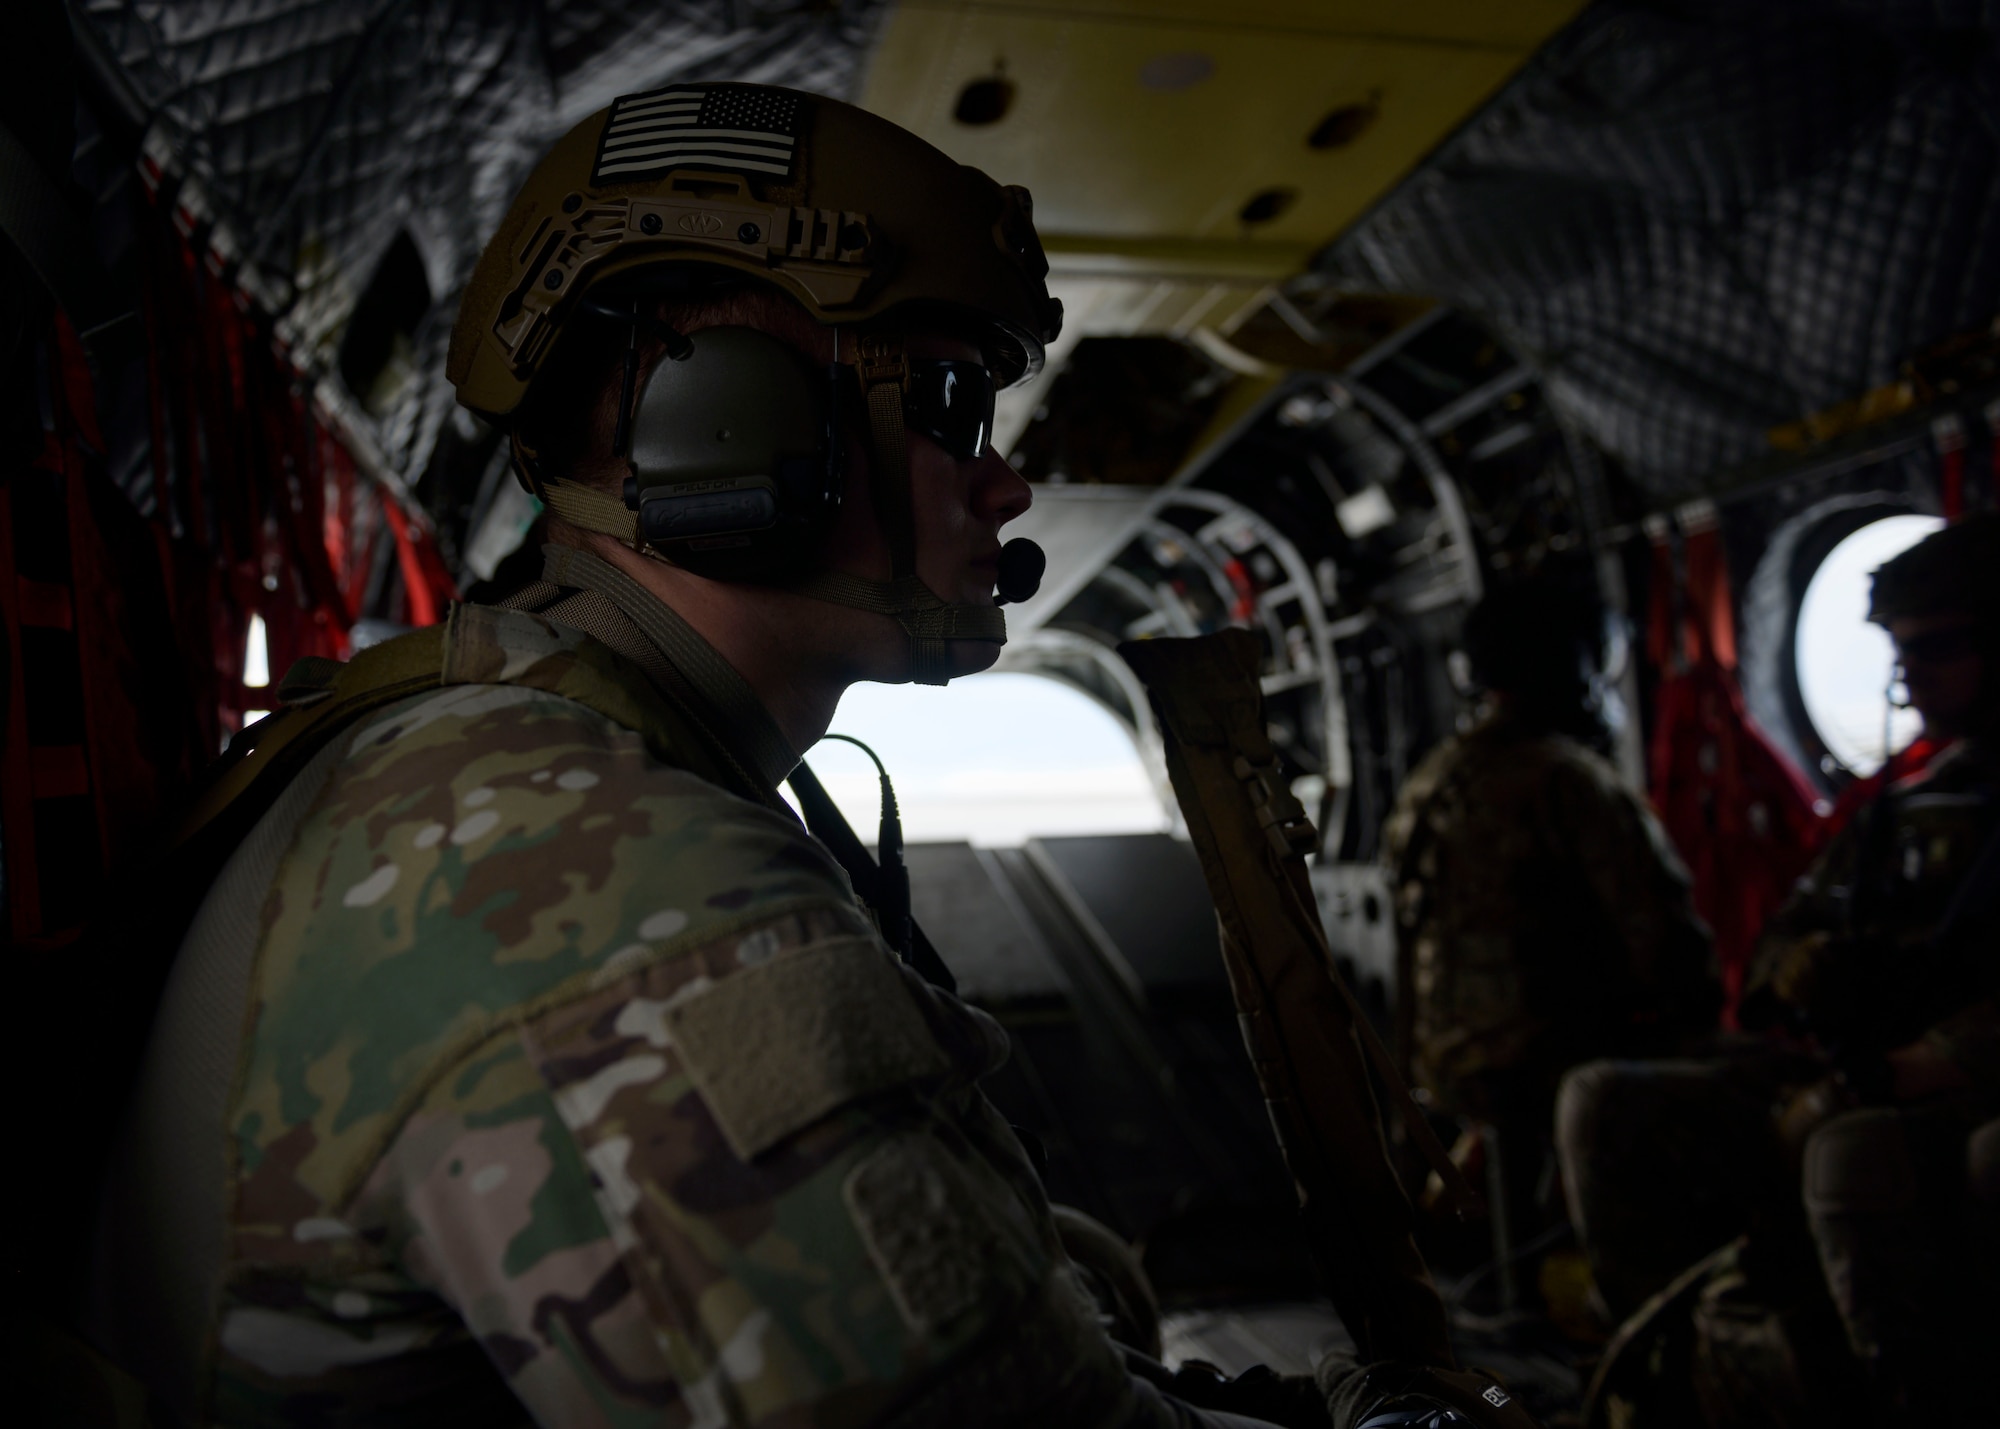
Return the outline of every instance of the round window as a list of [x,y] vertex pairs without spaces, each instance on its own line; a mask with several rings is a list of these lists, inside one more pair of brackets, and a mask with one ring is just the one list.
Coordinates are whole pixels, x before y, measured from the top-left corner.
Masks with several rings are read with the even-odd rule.
[[1861,527],[1834,546],[1812,575],[1799,606],[1794,640],[1798,686],[1805,711],[1826,750],[1856,775],[1867,776],[1880,768],[1890,753],[1907,745],[1917,734],[1921,723],[1914,710],[1890,706],[1889,687],[1894,671],[1894,650],[1886,632],[1866,620],[1872,571],[1943,525],[1938,517],[1906,514],[1885,517]]

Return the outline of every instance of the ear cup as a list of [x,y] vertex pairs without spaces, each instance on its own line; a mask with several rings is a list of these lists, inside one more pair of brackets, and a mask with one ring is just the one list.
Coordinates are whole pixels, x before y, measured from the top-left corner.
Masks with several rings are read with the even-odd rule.
[[640,534],[650,546],[676,564],[712,579],[776,583],[810,570],[840,503],[843,487],[837,374],[820,373],[777,337],[748,327],[724,327],[692,333],[687,357],[658,363],[640,394],[631,429],[632,476],[626,484],[626,503],[639,513]]

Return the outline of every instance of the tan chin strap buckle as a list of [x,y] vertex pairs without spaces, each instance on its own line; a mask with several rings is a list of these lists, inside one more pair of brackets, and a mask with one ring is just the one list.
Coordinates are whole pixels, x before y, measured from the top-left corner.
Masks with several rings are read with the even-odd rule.
[[890,616],[904,629],[911,652],[911,680],[919,684],[942,685],[951,679],[950,642],[976,640],[1005,645],[1006,639],[1005,613],[997,606],[945,602],[914,575],[883,583],[839,572],[827,572],[793,587],[796,592],[813,599]]
[[553,514],[580,530],[608,535],[636,550],[643,550],[637,515],[620,499],[591,487],[560,481],[543,483],[542,500]]
[[1005,644],[1005,617],[997,607],[946,603],[917,578],[913,480],[910,463],[905,408],[910,373],[907,352],[900,334],[863,332],[856,335],[856,366],[867,410],[872,498],[891,555],[892,581],[881,583],[835,574],[824,575],[800,588],[803,592],[839,604],[889,614],[903,626],[910,643],[912,681],[941,686],[951,678],[950,640],[987,640]]
[[643,550],[637,515],[616,498],[588,486],[544,478],[540,471],[538,455],[522,441],[517,431],[508,435],[516,478],[551,513],[579,530],[608,535],[637,550]]
[[907,353],[899,333],[856,333],[856,370],[862,387],[867,414],[872,495],[877,517],[890,549],[893,576],[898,579],[914,576],[916,559],[913,500],[905,411],[909,374]]

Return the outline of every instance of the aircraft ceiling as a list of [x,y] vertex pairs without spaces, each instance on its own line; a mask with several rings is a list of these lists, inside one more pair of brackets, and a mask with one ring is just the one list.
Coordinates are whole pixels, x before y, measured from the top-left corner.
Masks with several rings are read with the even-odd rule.
[[[1232,359],[1229,337],[1288,274],[1292,317],[1324,319],[1335,296],[1360,291],[1432,295],[1484,318],[1539,373],[1552,400],[1657,499],[1672,499],[1716,467],[1758,452],[1765,431],[1890,379],[1910,353],[1992,317],[2000,70],[1977,5],[1888,1],[1601,0],[1568,25],[1576,0],[1498,6],[1454,0],[1386,12],[1346,0],[1246,0],[1225,12],[1195,0],[1100,0],[1074,5],[738,0],[75,0],[81,29],[162,169],[193,176],[176,201],[197,221],[220,220],[210,243],[308,366],[330,371],[351,312],[402,233],[410,235],[430,301],[410,337],[401,388],[359,398],[383,462],[407,478],[421,468],[451,404],[438,372],[455,295],[526,166],[551,137],[617,94],[677,79],[753,78],[866,101],[973,161],[1018,160],[1049,193],[1058,279],[1098,284],[1076,330],[1169,332]],[[987,128],[954,124],[949,100],[986,74],[1020,85],[1019,110]],[[1289,133],[1328,105],[1355,129],[1322,154]],[[1274,213],[1255,219],[1244,199],[1283,190]],[[1111,179],[1127,170],[1152,177],[1123,196]],[[1134,89],[1130,105],[1103,99],[1113,78]]]
[[1505,91],[1317,260],[1318,273],[1336,286],[1421,291],[1482,314],[1536,367],[1551,398],[1633,477],[1665,498],[1765,448],[1765,432],[1895,379],[1901,362],[1948,337],[1984,327],[2000,309],[1999,64],[1991,5],[1883,0],[1646,3],[1606,0],[1548,45]]

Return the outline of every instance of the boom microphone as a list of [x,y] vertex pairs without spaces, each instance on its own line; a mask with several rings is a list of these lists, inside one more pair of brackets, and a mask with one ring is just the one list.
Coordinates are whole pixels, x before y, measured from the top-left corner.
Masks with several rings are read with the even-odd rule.
[[1046,568],[1047,560],[1045,552],[1031,539],[1017,538],[1006,543],[999,554],[998,563],[996,605],[1025,602],[1036,594]]

